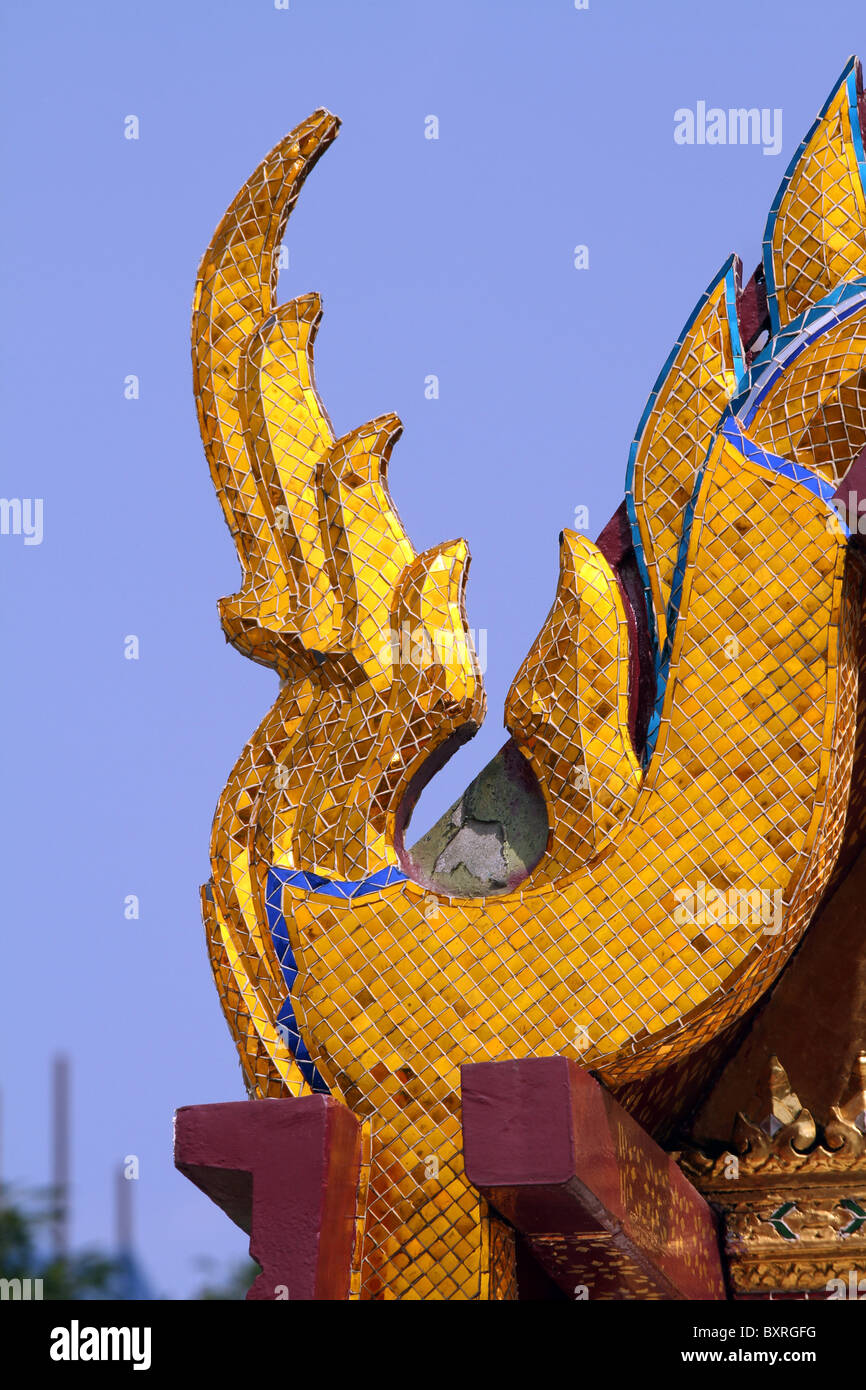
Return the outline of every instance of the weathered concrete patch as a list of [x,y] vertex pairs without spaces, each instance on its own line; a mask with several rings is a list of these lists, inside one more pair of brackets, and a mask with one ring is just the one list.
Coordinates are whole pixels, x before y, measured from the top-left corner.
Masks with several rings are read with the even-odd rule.
[[456,896],[487,896],[510,891],[526,878],[545,852],[548,836],[548,823],[543,797],[535,775],[511,739],[481,772],[458,800],[409,851],[413,878],[429,888]]

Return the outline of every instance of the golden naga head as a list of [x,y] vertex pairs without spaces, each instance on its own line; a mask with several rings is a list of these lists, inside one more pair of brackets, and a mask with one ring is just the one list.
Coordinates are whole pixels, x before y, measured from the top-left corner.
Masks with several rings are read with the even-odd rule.
[[422,783],[482,720],[485,700],[464,614],[468,548],[459,540],[416,555],[391,501],[386,474],[401,423],[385,415],[336,440],[313,380],[312,348],[321,313],[316,295],[276,304],[277,252],[303,179],[338,132],[337,118],[318,110],[274,148],[232,202],[201,263],[192,318],[195,385],[204,448],[243,571],[239,591],[219,604],[225,635],[241,653],[278,671],[281,692],[236,764],[216,811],[211,880],[203,895],[212,964],[252,1095],[332,1093],[375,1126],[364,1277],[399,1288],[402,1252],[438,1226],[434,1206],[395,1196],[395,1165],[435,1139],[450,1164],[447,1185],[467,1288],[483,1264],[460,1175],[457,1071],[461,1062],[560,1053],[592,1064],[612,1086],[641,1085],[697,1058],[768,988],[801,938],[843,852],[854,846],[862,817],[852,798],[862,630],[857,488],[866,484],[866,212],[860,65],[852,60],[791,163],[768,218],[762,264],[744,287],[735,256],[721,268],[689,317],[651,394],[628,459],[625,504],[596,543],[566,531],[555,603],[507,698],[506,725],[543,794],[549,829],[546,850],[525,881],[473,898],[419,883],[402,833]]

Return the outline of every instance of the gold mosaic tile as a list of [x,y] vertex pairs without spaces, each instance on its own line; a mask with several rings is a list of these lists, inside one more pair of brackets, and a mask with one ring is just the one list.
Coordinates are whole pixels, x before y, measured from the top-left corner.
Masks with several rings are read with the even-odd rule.
[[206,454],[243,569],[242,589],[219,605],[225,631],[239,651],[279,672],[280,695],[236,763],[216,811],[203,907],[212,968],[252,1095],[296,1095],[327,1089],[364,1120],[367,1149],[353,1296],[368,1299],[510,1299],[518,1296],[512,1238],[467,1184],[461,1155],[460,1063],[558,1053],[594,1067],[620,1092],[718,1060],[713,1048],[776,977],[800,939],[831,876],[845,829],[859,700],[860,584],[828,500],[866,441],[864,207],[854,128],[860,70],[848,69],[773,206],[764,264],[775,337],[747,369],[739,328],[740,267],[732,258],[697,305],[649,401],[629,459],[626,493],[654,643],[657,699],[647,750],[633,746],[628,715],[639,667],[623,577],[594,543],[566,531],[556,601],[508,696],[506,722],[541,784],[551,828],[547,852],[527,882],[497,897],[459,898],[425,890],[401,869],[402,828],[425,766],[472,732],[484,716],[484,693],[464,614],[468,551],[461,540],[416,555],[387,492],[387,466],[401,424],[385,415],[336,440],[313,381],[312,346],[321,311],[315,295],[276,305],[276,250],[303,179],[337,132],[336,118],[319,111],[277,146],[235,198],[202,262],[192,318],[196,390]]

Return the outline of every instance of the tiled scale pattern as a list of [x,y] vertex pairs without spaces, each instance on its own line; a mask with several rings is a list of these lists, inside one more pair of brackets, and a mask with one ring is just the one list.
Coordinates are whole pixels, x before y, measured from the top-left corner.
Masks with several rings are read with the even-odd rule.
[[[465,1181],[460,1148],[459,1063],[558,1052],[597,1067],[611,1084],[630,1088],[712,1052],[713,1041],[759,997],[798,942],[834,866],[845,823],[856,727],[859,578],[850,572],[845,529],[828,524],[830,497],[860,440],[862,190],[854,124],[860,69],[851,66],[782,188],[769,224],[764,269],[779,334],[746,369],[738,325],[739,265],[730,260],[696,307],[649,401],[628,462],[627,498],[656,650],[658,700],[645,770],[628,738],[628,700],[636,669],[619,577],[592,543],[566,532],[555,605],[508,698],[509,727],[539,774],[552,827],[547,855],[520,890],[487,899],[444,898],[404,878],[400,863],[401,827],[425,764],[471,732],[485,713],[480,678],[465,633],[466,545],[457,541],[416,556],[387,493],[387,465],[400,423],[387,415],[336,441],[312,380],[312,342],[320,312],[315,296],[275,305],[275,251],[303,178],[336,132],[336,119],[319,111],[272,151],[230,207],[201,265],[193,325],[196,388],[207,455],[244,572],[240,592],[219,605],[227,636],[244,653],[280,672],[280,695],[233,769],[216,812],[204,908],[212,966],[252,1095],[302,1094],[327,1087],[365,1120],[368,1146],[354,1291],[362,1298],[513,1298],[514,1249]],[[677,922],[678,893],[702,881],[723,891],[783,893],[782,929],[768,936],[761,923]],[[808,244],[787,280],[799,229]],[[825,282],[845,260],[847,285]]]
[[[286,889],[285,912],[298,937],[298,1017],[324,1075],[358,1114],[374,1116],[384,1164],[377,1181],[375,1158],[368,1215],[388,1236],[369,1257],[373,1264],[391,1263],[392,1248],[417,1255],[393,1287],[399,1296],[431,1296],[421,1280],[424,1259],[440,1263],[447,1251],[466,1260],[466,1210],[460,1205],[459,1062],[554,1053],[582,1057],[612,1080],[629,1080],[696,1047],[756,998],[800,937],[835,856],[850,768],[841,723],[854,711],[837,700],[839,672],[831,624],[840,614],[845,553],[819,508],[793,484],[760,471],[722,439],[705,478],[706,497],[684,609],[657,769],[612,851],[588,871],[502,899],[451,900],[438,918],[426,917],[424,892],[409,882],[344,908]],[[673,927],[676,889],[702,880],[722,890],[783,889],[788,898],[785,927],[774,939],[760,925]],[[739,595],[741,658],[732,683],[716,617],[719,588]],[[781,578],[769,581],[759,539],[776,512],[795,517],[798,533],[775,551]],[[431,1209],[446,1188],[461,1221],[437,1232]],[[437,1157],[439,1182],[422,1182],[426,1155]],[[734,521],[754,510],[753,533],[744,538]],[[840,773],[841,791],[830,804],[826,784]],[[784,632],[786,665],[778,667],[778,628]],[[843,767],[829,755],[835,741],[842,751]]]
[[641,781],[641,769],[628,733],[630,659],[628,624],[624,600],[614,572],[596,546],[577,533],[565,532],[561,538],[560,576],[556,600],[535,645],[517,675],[506,700],[506,723],[537,775],[545,797],[550,831],[548,852],[535,870],[534,881],[556,878],[583,865],[606,847],[610,837],[634,806]]
[[866,311],[861,306],[854,319],[845,318],[822,334],[820,349],[794,360],[767,400],[758,406],[748,428],[751,439],[760,447],[801,464],[837,487],[866,444],[866,370],[863,365],[866,348]]
[[764,262],[772,332],[776,334],[790,321],[844,284],[866,275],[866,165],[864,161],[862,81],[859,62],[852,57],[816,121],[793,158],[771,208],[764,239]]
[[658,649],[663,648],[668,636],[666,618],[686,510],[692,497],[696,475],[703,462],[722,415],[745,368],[735,309],[742,267],[736,257],[731,257],[698,303],[681,334],[651,394],[631,448],[626,481],[626,494],[633,529],[640,538],[638,553],[647,589],[647,608],[655,629]]

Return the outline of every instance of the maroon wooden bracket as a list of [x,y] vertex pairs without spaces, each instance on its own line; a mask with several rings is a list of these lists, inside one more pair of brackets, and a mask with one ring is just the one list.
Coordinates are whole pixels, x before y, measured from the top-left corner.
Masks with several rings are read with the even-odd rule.
[[181,1107],[175,1116],[175,1163],[178,1169],[211,1198],[250,1237],[249,1252],[263,1269],[247,1293],[247,1299],[344,1300],[349,1296],[361,1154],[360,1124],[350,1110],[325,1095],[294,1099],[270,1099]]
[[860,546],[864,546],[864,532],[866,532],[866,447],[863,448],[853,461],[844,477],[838,485],[832,499],[837,509],[841,509],[841,515],[848,527],[852,538],[857,538]]
[[466,1174],[495,1210],[523,1235],[533,1255],[557,1285],[572,1297],[598,1299],[723,1300],[726,1294],[714,1213],[674,1162],[588,1072],[566,1058],[555,1057],[463,1065],[462,1102]]

